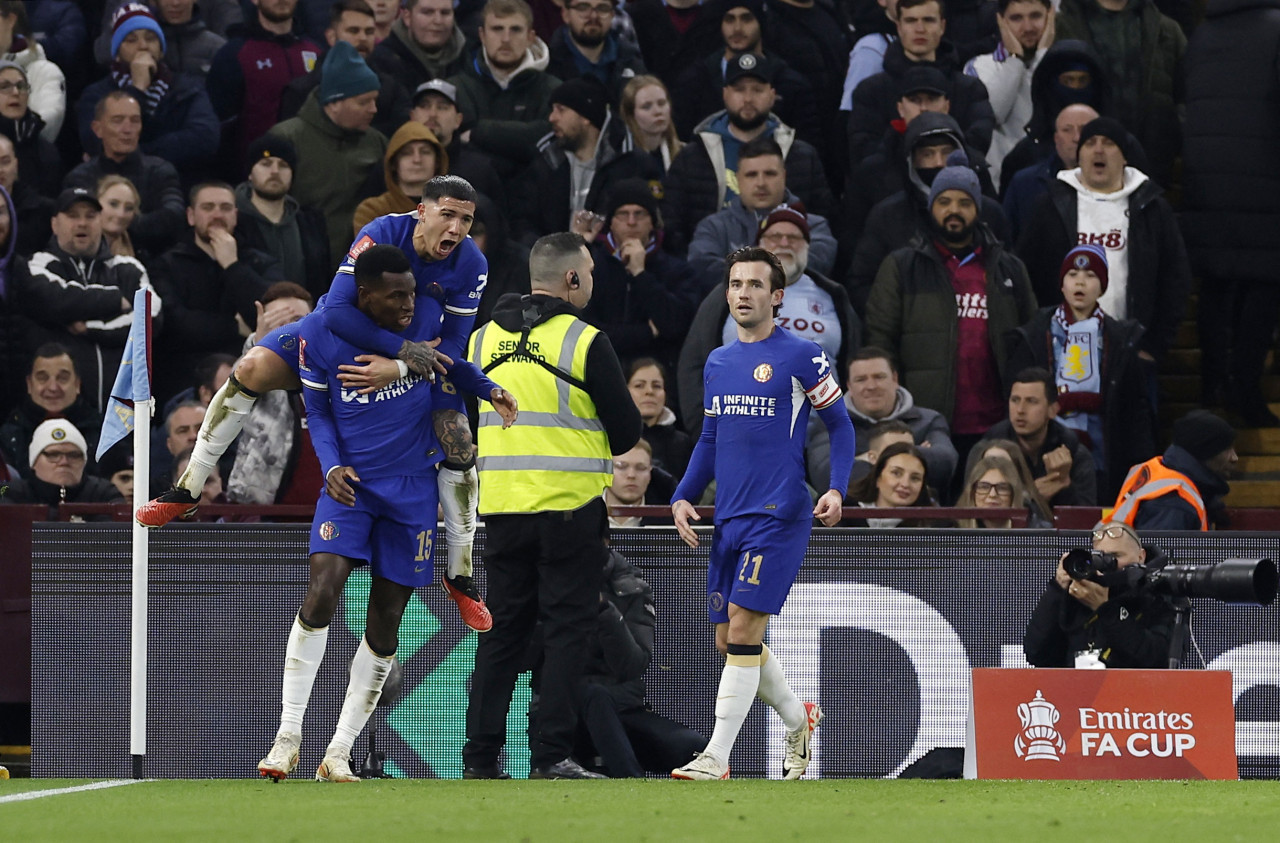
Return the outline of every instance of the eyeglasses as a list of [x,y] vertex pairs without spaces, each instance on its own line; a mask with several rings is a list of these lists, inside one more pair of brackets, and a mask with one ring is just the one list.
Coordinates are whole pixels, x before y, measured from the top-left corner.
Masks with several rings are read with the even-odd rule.
[[73,465],[83,463],[86,458],[84,454],[78,451],[49,451],[47,450],[41,453],[46,459],[55,464],[62,462],[66,462]]
[[1099,529],[1092,530],[1092,540],[1099,541],[1104,538],[1117,539],[1125,535],[1130,535],[1130,531],[1126,527],[1118,525]]
[[1000,497],[1011,497],[1013,490],[1012,484],[1006,482],[992,483],[981,481],[974,483],[973,489],[976,496],[981,497],[989,496],[993,491]]
[[610,5],[594,5],[586,3],[576,3],[566,7],[571,11],[581,15],[591,17],[591,16],[603,18],[614,16],[614,8]]
[[21,94],[29,93],[31,87],[29,83],[25,82],[0,82],[0,94],[6,94],[15,91]]

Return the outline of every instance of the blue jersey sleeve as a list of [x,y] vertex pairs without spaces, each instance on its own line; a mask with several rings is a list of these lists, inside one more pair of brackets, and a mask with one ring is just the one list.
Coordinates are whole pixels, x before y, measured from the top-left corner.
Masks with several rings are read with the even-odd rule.
[[488,279],[488,268],[487,259],[469,236],[458,248],[460,252],[455,269],[446,287],[443,322],[440,331],[441,342],[437,349],[455,361],[465,356],[465,351],[478,311],[479,303]]
[[311,341],[303,337],[299,354],[299,376],[304,388],[304,402],[312,444],[325,478],[334,467],[341,464],[341,452],[332,410],[329,371],[321,347],[324,342],[309,330]]
[[717,419],[716,406],[707,387],[707,374],[704,368],[704,424],[685,472],[672,497],[672,501],[686,500],[693,504],[700,498],[715,473]]
[[405,340],[402,336],[380,327],[356,308],[356,284],[354,278],[354,264],[360,254],[372,246],[384,242],[380,224],[383,217],[370,222],[360,231],[335,275],[329,290],[323,298],[322,316],[325,328],[352,345],[395,360]]
[[806,343],[811,353],[808,362],[800,360],[798,377],[809,401],[827,427],[831,442],[830,481],[829,488],[839,491],[843,496],[846,492],[855,451],[855,436],[851,420],[843,408],[842,392],[836,381],[829,359],[818,345],[811,343]]

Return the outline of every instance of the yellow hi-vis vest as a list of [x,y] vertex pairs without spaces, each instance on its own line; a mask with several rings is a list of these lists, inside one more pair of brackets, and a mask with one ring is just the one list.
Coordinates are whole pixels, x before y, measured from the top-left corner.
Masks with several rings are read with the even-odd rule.
[[500,417],[488,401],[481,401],[478,438],[479,514],[502,514],[576,510],[598,496],[612,483],[612,458],[606,433],[591,396],[582,388],[588,350],[600,330],[569,314],[559,314],[531,328],[524,343],[521,333],[508,331],[491,321],[471,335],[467,357],[519,400],[519,416],[513,427],[502,431]]

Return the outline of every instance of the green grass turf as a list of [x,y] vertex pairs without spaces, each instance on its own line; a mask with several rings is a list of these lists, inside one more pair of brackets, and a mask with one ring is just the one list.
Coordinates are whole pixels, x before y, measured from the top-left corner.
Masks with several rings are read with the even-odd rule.
[[[774,840],[1049,841],[1269,841],[1280,835],[1280,784],[1269,782],[1004,782],[841,780],[782,782],[753,780],[701,783],[652,779],[639,781],[475,782],[428,780],[371,781],[347,786],[292,780],[276,785],[263,780],[156,781],[0,805],[0,839],[19,841],[362,841],[601,841],[770,841]],[[85,783],[65,780],[12,780],[0,783],[0,795]]]

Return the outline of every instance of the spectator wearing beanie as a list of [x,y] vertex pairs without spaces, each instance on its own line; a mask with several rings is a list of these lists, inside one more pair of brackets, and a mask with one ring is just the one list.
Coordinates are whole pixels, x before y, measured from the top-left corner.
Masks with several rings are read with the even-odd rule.
[[203,82],[197,77],[174,71],[164,60],[167,44],[164,34],[151,9],[141,3],[133,2],[120,7],[112,19],[111,60],[107,76],[86,88],[77,105],[78,127],[82,147],[90,156],[100,151],[101,143],[92,130],[97,102],[110,90],[123,90],[135,97],[142,107],[142,127],[139,145],[143,153],[163,158],[180,170],[188,182],[196,180],[200,169],[209,165],[217,152],[219,137],[219,122]]
[[879,268],[866,305],[867,343],[888,350],[900,363],[901,383],[911,391],[919,405],[941,412],[948,420],[962,462],[973,442],[1008,413],[1001,379],[1008,359],[1006,334],[1032,319],[1035,304],[1024,265],[997,240],[978,218],[981,195],[980,184],[963,151],[956,150],[934,180],[929,193],[929,234],[890,254]]
[[1159,186],[1129,162],[1133,153],[1130,135],[1118,121],[1101,116],[1082,127],[1078,147],[1078,166],[1059,172],[1045,195],[1040,196],[1017,244],[1017,253],[1025,261],[1039,302],[1044,306],[1058,302],[1059,268],[1063,255],[1081,240],[1105,247],[1110,281],[1100,303],[1104,311],[1118,319],[1135,319],[1146,328],[1139,351],[1147,361],[1158,361],[1172,343],[1190,292],[1191,280],[1189,261],[1178,223]]
[[1116,500],[1112,521],[1122,521],[1139,530],[1207,530],[1210,523],[1225,528],[1224,498],[1229,491],[1228,482],[1232,468],[1238,459],[1234,446],[1236,432],[1227,422],[1205,410],[1196,409],[1174,422],[1172,442],[1164,454],[1133,466]]
[[1146,395],[1146,365],[1137,354],[1144,327],[1132,320],[1118,320],[1105,313],[1097,302],[1109,285],[1105,248],[1087,244],[1070,250],[1061,264],[1062,302],[1042,309],[1013,335],[1007,372],[1016,373],[1035,366],[1054,373],[1059,407],[1057,420],[1073,430],[1091,450],[1098,473],[1099,501],[1113,500],[1133,462],[1156,454],[1154,410]]
[[44,49],[35,39],[28,17],[28,6],[33,5],[23,0],[0,0],[0,59],[15,62],[23,68],[30,86],[27,96],[29,108],[41,117],[44,124],[40,131],[42,136],[51,143],[56,143],[66,113],[66,78],[62,68],[46,57]]
[[304,207],[290,193],[298,163],[296,151],[291,141],[269,133],[254,141],[248,149],[249,165],[246,169],[246,179],[236,187],[237,239],[249,248],[271,255],[280,267],[282,277],[304,286],[316,300],[328,290],[333,274],[323,212],[313,207]]
[[273,127],[270,134],[290,141],[296,149],[298,165],[295,169],[291,194],[304,206],[315,206],[324,213],[329,244],[330,267],[337,267],[352,242],[352,220],[359,201],[385,191],[381,167],[388,140],[371,126],[379,90],[379,79],[349,43],[337,42],[325,57],[321,84],[302,106],[298,115]]
[[659,209],[660,181],[633,179],[621,181],[610,191],[602,207],[605,223],[599,237],[588,246],[595,262],[593,296],[582,317],[606,333],[625,367],[631,360],[650,356],[672,370],[698,304],[694,272],[684,261],[661,250],[662,220]]
[[[64,419],[50,419],[40,424],[34,432],[28,451],[29,477],[11,481],[0,499],[0,503],[25,504],[44,504],[54,508],[60,503],[106,503],[123,502],[124,498],[112,483],[85,472],[89,456],[85,436],[73,425]],[[111,520],[109,515],[91,517],[86,520]]]
[[587,77],[561,83],[551,95],[551,132],[538,141],[538,155],[513,188],[512,215],[516,238],[529,246],[541,236],[568,228],[591,240],[599,234],[605,222],[584,212],[599,214],[612,187],[627,179],[657,180],[662,177],[661,167],[653,156],[634,148],[623,121],[610,111],[607,91],[594,79]]
[[[756,235],[748,245],[760,245],[777,255],[786,275],[785,294],[775,322],[781,327],[798,336],[819,343],[836,369],[844,370],[851,353],[861,345],[861,324],[851,306],[846,292],[837,284],[809,269],[811,233],[803,205],[783,205],[773,208],[758,226]],[[703,298],[680,354],[677,379],[682,420],[687,430],[694,435],[701,429],[703,412],[702,369],[711,350],[737,340],[736,324],[730,317],[723,269],[720,283]]]

